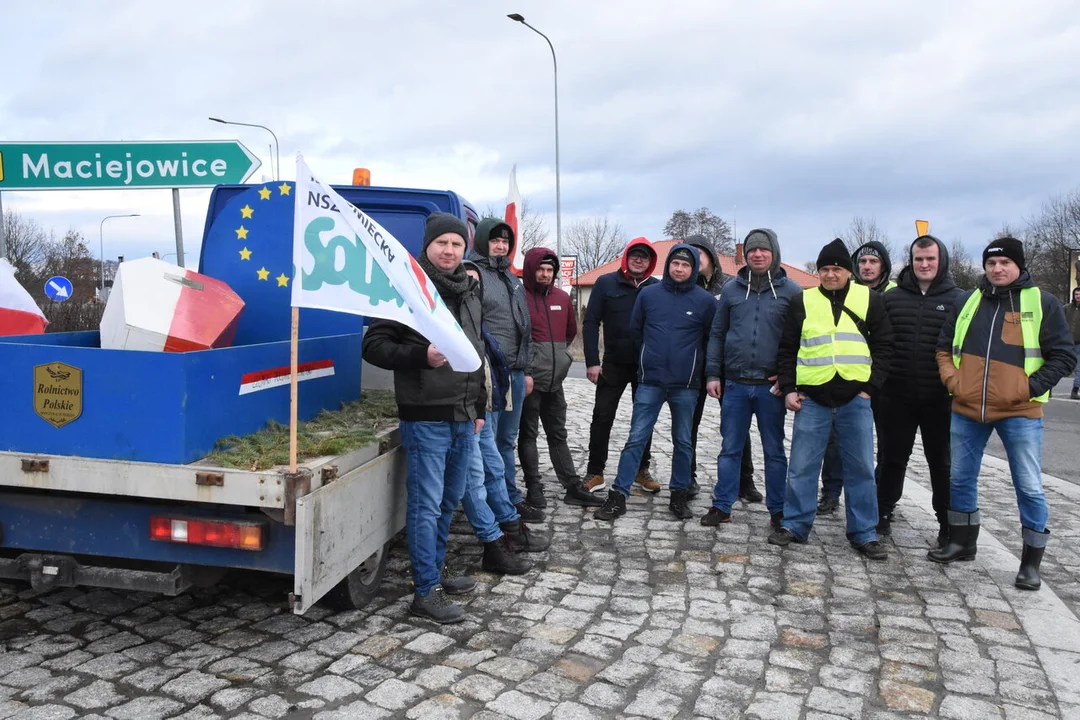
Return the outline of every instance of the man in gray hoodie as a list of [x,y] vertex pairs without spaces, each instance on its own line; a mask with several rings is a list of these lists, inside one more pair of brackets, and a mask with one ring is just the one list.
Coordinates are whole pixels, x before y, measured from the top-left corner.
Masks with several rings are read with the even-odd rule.
[[765,458],[766,503],[774,527],[779,527],[785,500],[787,461],[784,445],[785,404],[777,386],[777,351],[790,299],[800,296],[803,290],[787,277],[780,263],[780,251],[775,232],[765,228],[752,230],[744,241],[747,264],[723,287],[709,337],[706,361],[707,392],[713,397],[721,398],[722,411],[721,422],[722,445],[712,506],[701,521],[703,525],[713,526],[730,521],[732,505],[738,493],[741,462],[752,416],[756,415]]

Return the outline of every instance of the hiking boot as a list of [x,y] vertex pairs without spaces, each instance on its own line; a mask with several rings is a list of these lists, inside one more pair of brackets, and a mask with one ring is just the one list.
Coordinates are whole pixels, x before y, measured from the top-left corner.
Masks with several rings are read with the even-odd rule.
[[493,541],[484,544],[481,568],[486,571],[506,575],[524,575],[532,568],[531,562],[519,555],[514,553],[507,537],[503,535]]
[[1039,571],[1046,544],[1050,534],[1048,530],[1040,533],[1024,527],[1022,531],[1023,539],[1023,548],[1020,568],[1014,583],[1018,589],[1035,591],[1041,588],[1041,580]]
[[878,561],[887,560],[888,553],[878,540],[873,540],[859,545],[852,545],[855,549],[868,559]]
[[597,507],[603,505],[603,499],[587,490],[585,485],[580,480],[576,480],[566,485],[566,493],[562,501],[567,504],[584,507]]
[[440,624],[451,624],[460,622],[465,619],[465,612],[461,606],[449,600],[442,586],[437,586],[426,596],[414,595],[410,610],[413,615],[429,619]]
[[602,490],[606,487],[606,482],[603,474],[593,474],[588,477],[584,484],[586,489],[591,492]]
[[817,508],[817,514],[830,514],[836,511],[840,503],[839,497],[822,496],[819,501]]
[[669,508],[678,520],[683,520],[692,518],[693,514],[687,503],[689,499],[687,489],[672,490],[669,504]]
[[531,522],[543,522],[545,518],[544,513],[530,505],[525,501],[521,501],[514,506],[522,519]]
[[648,469],[641,469],[637,474],[634,482],[647,492],[652,494],[656,494],[660,492],[662,488],[661,484],[654,479]]
[[506,522],[499,524],[510,547],[518,552],[541,552],[549,548],[550,539],[541,534],[531,531],[522,518],[514,521]]
[[467,594],[476,588],[476,580],[469,576],[450,576],[449,571],[444,567],[441,573],[440,584],[447,595],[460,595]]
[[879,515],[879,522],[876,527],[876,530],[879,536],[887,536],[891,535],[892,512]]
[[690,484],[686,490],[688,498],[692,498],[697,496],[700,490],[700,486],[696,480],[697,479],[692,478]]
[[1070,395],[1070,399],[1076,400],[1080,400],[1080,388],[1073,387]]
[[543,486],[540,481],[527,483],[526,490],[525,502],[534,508],[542,509],[548,505],[543,493]]
[[770,517],[770,526],[776,529],[782,527],[783,511],[778,511],[771,514]]
[[977,552],[977,539],[979,534],[981,517],[978,510],[972,513],[956,512],[949,510],[948,515],[949,522],[948,543],[943,547],[930,550],[927,555],[928,559],[934,562],[946,564],[956,561],[973,561]]
[[761,502],[763,498],[762,494],[757,490],[752,478],[740,482],[738,497],[746,502],[753,503]]
[[715,507],[711,507],[706,514],[702,517],[700,522],[704,526],[717,526],[723,523],[727,523],[731,521],[731,513],[723,511]]
[[608,495],[602,506],[594,513],[594,519],[609,521],[613,521],[626,513],[626,497],[616,490],[613,489],[608,491]]
[[788,528],[781,527],[774,530],[768,537],[767,542],[781,547],[785,547],[793,543],[803,544],[806,541],[798,539]]

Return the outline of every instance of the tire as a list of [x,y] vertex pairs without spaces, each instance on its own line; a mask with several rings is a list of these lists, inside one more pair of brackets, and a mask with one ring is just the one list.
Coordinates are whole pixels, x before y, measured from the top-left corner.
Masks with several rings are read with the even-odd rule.
[[389,554],[390,546],[389,542],[353,570],[336,586],[324,596],[325,603],[334,609],[341,610],[361,609],[378,594]]

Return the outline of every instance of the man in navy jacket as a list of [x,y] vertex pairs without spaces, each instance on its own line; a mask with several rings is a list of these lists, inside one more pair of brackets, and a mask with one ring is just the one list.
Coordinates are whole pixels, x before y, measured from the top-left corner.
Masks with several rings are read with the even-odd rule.
[[638,469],[642,453],[665,400],[671,412],[674,450],[670,484],[671,493],[670,508],[678,519],[693,517],[688,505],[688,493],[692,452],[691,431],[694,410],[702,382],[706,343],[716,307],[715,298],[696,284],[700,257],[696,249],[686,244],[677,244],[668,255],[662,281],[641,291],[633,308],[630,329],[639,363],[638,388],[634,402],[629,437],[620,457],[616,480],[604,504],[593,516],[600,520],[612,520],[626,513],[626,500]]

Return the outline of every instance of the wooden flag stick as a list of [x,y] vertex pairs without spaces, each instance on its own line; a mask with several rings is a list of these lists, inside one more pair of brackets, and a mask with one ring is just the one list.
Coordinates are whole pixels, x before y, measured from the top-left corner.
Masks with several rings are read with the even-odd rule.
[[292,307],[291,326],[290,373],[290,427],[289,472],[293,474],[297,473],[297,465],[298,441],[297,437],[298,415],[298,341],[299,307]]

